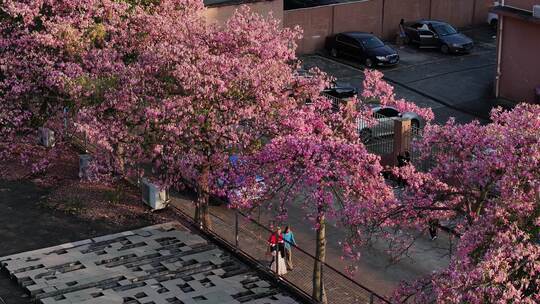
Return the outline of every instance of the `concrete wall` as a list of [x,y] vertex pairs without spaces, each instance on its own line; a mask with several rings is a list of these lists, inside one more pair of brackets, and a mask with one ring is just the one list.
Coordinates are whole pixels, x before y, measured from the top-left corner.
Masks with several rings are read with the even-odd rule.
[[311,53],[323,47],[327,36],[346,31],[355,31],[372,32],[388,40],[393,40],[397,35],[399,22],[402,18],[407,21],[432,18],[448,22],[458,27],[474,24],[481,24],[486,22],[489,9],[493,4],[493,0],[363,0],[359,1],[319,7],[284,11],[283,24],[287,27],[298,25],[304,30],[304,37],[299,43],[298,53]]
[[[265,16],[272,12],[273,17],[279,20],[283,21],[283,0],[268,0],[264,1],[256,2],[251,3],[243,4],[249,6],[251,10]],[[205,11],[205,15],[207,22],[212,23],[222,24],[226,22],[234,13],[238,7],[237,5],[225,5],[223,6],[208,7]]]
[[540,24],[536,23],[528,22],[509,17],[504,17],[503,37],[502,42],[500,86],[500,97],[519,102],[523,101],[530,102],[534,101],[534,88],[540,86],[540,59],[539,55],[540,45],[540,39],[534,39],[534,37],[540,37]]

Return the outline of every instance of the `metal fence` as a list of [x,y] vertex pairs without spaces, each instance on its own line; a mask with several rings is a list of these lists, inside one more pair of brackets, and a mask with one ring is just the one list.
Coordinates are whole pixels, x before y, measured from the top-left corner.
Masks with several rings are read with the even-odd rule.
[[[369,152],[380,155],[385,155],[393,153],[394,145],[394,129],[395,121],[392,119],[377,113],[373,113],[374,122],[359,118],[357,121],[357,130],[360,137]],[[348,100],[343,99],[324,93],[320,94],[330,100],[334,106],[338,106]]]
[[437,151],[434,147],[430,150],[428,155],[421,155],[421,153],[417,146],[417,142],[421,140],[423,136],[423,129],[419,128],[415,126],[411,126],[410,132],[406,133],[405,139],[406,143],[409,148],[410,158],[411,163],[420,171],[427,171],[434,166],[436,159]]
[[376,113],[372,114],[376,122],[371,123],[361,119],[358,120],[358,132],[361,139],[369,152],[379,155],[383,155],[392,154],[394,151],[394,145],[395,141],[394,137],[395,125],[395,121],[392,119]]

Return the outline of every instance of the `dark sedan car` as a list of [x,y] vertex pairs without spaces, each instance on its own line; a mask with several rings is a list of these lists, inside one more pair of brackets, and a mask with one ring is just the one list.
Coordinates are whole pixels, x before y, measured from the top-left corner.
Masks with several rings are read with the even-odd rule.
[[406,36],[405,41],[407,43],[413,43],[418,45],[421,47],[428,47],[439,48],[444,53],[468,53],[473,49],[474,45],[473,41],[468,37],[460,33],[450,25],[444,22],[432,20],[423,20],[403,24]]
[[384,44],[379,38],[372,34],[360,32],[345,32],[328,38],[326,42],[326,47],[329,51],[331,56],[335,57],[342,56],[348,56],[357,59],[364,63],[367,67],[371,68],[377,66],[388,66],[397,64],[399,61],[399,56],[396,50]]

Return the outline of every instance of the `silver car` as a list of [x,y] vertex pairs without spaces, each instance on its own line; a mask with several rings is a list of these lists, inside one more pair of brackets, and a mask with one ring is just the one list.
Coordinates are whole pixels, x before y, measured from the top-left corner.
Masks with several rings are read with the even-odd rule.
[[412,132],[417,134],[425,125],[424,119],[414,112],[408,112],[402,113],[394,107],[386,106],[377,106],[373,108],[373,116],[376,120],[376,124],[372,125],[367,121],[363,119],[358,119],[358,128],[359,136],[364,144],[372,142],[376,138],[394,135],[394,121],[398,119],[410,119]]

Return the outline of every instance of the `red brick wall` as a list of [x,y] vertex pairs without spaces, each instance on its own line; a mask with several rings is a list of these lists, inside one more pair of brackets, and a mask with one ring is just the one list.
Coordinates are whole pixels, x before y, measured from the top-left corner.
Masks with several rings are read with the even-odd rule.
[[[429,18],[430,14],[430,0],[386,0],[383,21],[384,24],[383,29],[383,38],[388,39],[392,39],[397,36],[399,23],[402,18],[406,21],[410,21],[425,18]],[[454,0],[446,0],[450,2]]]
[[381,35],[382,33],[381,15],[383,0],[371,0],[373,1],[359,2],[334,6],[334,33],[338,33],[348,31],[357,31],[372,32],[377,35]]
[[474,13],[473,20],[473,24],[485,24],[487,21],[487,17],[490,9],[493,5],[495,1],[493,0],[476,0],[475,3]]
[[474,1],[468,0],[432,0],[431,9],[431,18],[444,21],[449,23],[456,27],[461,27],[469,25],[472,23],[475,6]]
[[332,14],[333,6],[323,6],[325,7],[320,7],[305,9],[284,11],[284,18],[283,23],[284,27],[292,27],[299,25],[303,30],[303,38],[298,43],[298,53],[311,53],[318,49],[320,49],[324,47],[326,37],[332,34]]
[[[511,100],[532,102],[534,99],[534,88],[540,86],[540,47],[540,24],[532,23],[509,17],[504,17],[503,37],[501,63],[500,90],[500,96]],[[536,37],[539,39],[532,39]]]
[[493,4],[493,0],[367,0],[363,1],[352,2],[326,6],[285,11],[283,23],[286,28],[298,25],[304,30],[304,37],[299,43],[298,53],[312,53],[323,47],[327,36],[346,31],[357,31],[372,32],[388,40],[393,40],[397,35],[399,22],[401,18],[408,21],[433,18],[448,22],[458,27],[466,26],[472,24],[479,24],[487,22],[487,15],[489,8]]

